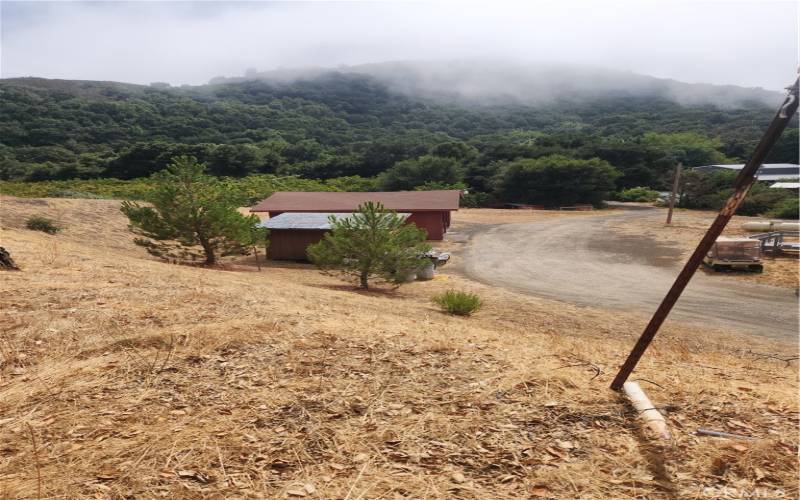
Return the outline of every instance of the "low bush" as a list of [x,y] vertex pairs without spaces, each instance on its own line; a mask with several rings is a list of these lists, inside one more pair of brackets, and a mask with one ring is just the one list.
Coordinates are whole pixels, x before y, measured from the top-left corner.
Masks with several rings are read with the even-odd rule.
[[783,201],[765,214],[769,217],[797,220],[800,215],[800,199],[794,197]]
[[616,197],[619,201],[632,202],[651,202],[656,201],[659,197],[659,192],[646,187],[635,187],[623,190],[616,193]]
[[434,297],[433,302],[440,306],[442,310],[450,314],[464,316],[468,316],[477,311],[482,305],[482,301],[478,295],[473,293],[453,290],[448,291]]
[[55,234],[61,230],[61,227],[52,220],[46,217],[38,216],[31,216],[26,221],[26,228],[30,230],[41,231],[50,234]]

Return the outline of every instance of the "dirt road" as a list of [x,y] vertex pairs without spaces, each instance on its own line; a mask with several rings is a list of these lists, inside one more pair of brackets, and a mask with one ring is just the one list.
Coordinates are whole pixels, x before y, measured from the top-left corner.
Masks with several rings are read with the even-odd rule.
[[[632,210],[620,215],[563,218],[532,222],[474,227],[463,254],[463,259],[457,269],[474,279],[549,298],[585,305],[653,312],[671,285],[684,262],[679,249],[661,244],[647,237],[621,235],[610,230],[607,224],[631,217],[657,217],[651,210]],[[698,271],[669,318],[716,326],[777,338],[796,338],[798,331],[798,301],[792,290],[722,278]]]

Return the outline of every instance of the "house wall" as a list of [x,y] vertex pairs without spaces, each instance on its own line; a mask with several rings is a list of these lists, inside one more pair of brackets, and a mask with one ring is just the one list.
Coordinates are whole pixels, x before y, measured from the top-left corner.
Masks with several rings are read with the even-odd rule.
[[326,232],[323,230],[297,230],[275,229],[270,231],[269,236],[269,245],[267,248],[267,255],[269,259],[276,260],[308,260],[306,250],[308,246],[321,240]]
[[449,217],[444,217],[446,213],[449,216],[449,212],[443,211],[435,212],[412,212],[406,221],[413,223],[422,229],[426,231],[428,240],[441,240],[443,239]]

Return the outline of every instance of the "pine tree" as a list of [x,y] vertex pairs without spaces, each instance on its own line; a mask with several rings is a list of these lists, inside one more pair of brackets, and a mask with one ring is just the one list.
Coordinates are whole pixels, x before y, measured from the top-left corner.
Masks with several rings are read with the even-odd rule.
[[361,288],[368,289],[370,280],[379,280],[399,284],[404,276],[421,268],[425,263],[420,255],[431,248],[425,243],[426,236],[424,231],[411,224],[407,224],[404,218],[384,209],[383,205],[368,202],[358,207],[358,212],[346,218],[331,217],[331,229],[320,242],[309,246],[307,251],[311,261],[323,270],[339,272],[346,280],[356,280]]
[[174,159],[167,169],[153,175],[157,185],[147,200],[153,206],[144,206],[134,202],[122,202],[121,211],[130,219],[129,229],[144,238],[135,238],[135,243],[146,248],[150,253],[166,260],[193,261],[203,257],[205,265],[214,265],[220,257],[247,254],[252,246],[264,242],[267,230],[256,227],[260,219],[254,215],[244,216],[236,210],[245,202],[240,195],[219,179],[205,174],[205,166],[190,156],[181,156]]

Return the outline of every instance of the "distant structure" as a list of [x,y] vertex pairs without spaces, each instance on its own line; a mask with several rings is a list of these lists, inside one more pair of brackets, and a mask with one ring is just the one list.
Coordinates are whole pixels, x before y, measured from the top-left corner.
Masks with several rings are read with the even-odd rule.
[[[295,213],[291,212],[281,214],[261,222],[259,226],[269,229],[269,244],[267,248],[267,258],[274,260],[307,260],[307,247],[322,240],[324,236],[331,228],[330,218],[341,220],[351,217],[353,213]],[[397,213],[401,217],[407,219],[410,214],[404,213]]]
[[[800,180],[800,165],[796,164],[782,163],[777,164],[762,164],[757,173],[757,179],[760,181],[799,180]],[[740,171],[745,166],[742,164],[731,164],[729,165],[712,165],[702,166],[694,168],[695,171],[710,173],[718,171]]]
[[461,190],[433,190],[427,191],[372,192],[276,192],[250,209],[252,213],[268,213],[271,219],[285,213],[352,213],[357,211],[359,206],[369,201],[380,203],[387,209],[409,214],[407,221],[426,231],[428,240],[442,240],[451,222],[451,212],[459,208]]
[[800,190],[800,182],[776,182],[770,186],[770,188],[787,189],[789,189]]

